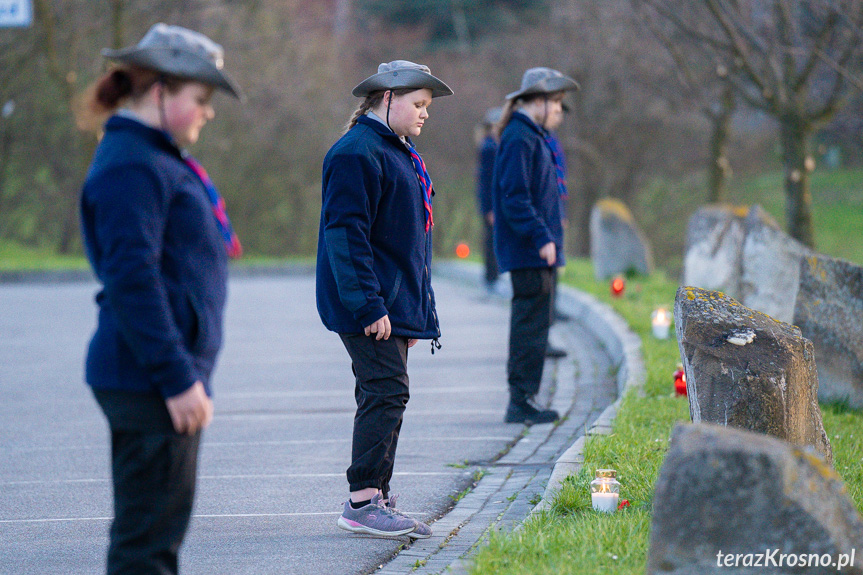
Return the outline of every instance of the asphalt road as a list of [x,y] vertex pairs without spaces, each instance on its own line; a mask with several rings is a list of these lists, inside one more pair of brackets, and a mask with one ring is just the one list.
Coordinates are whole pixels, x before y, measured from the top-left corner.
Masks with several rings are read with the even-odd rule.
[[[353,404],[353,382],[349,359],[337,336],[321,327],[314,305],[314,279],[309,276],[232,278],[227,316],[226,341],[214,381],[216,418],[204,437],[194,518],[180,557],[183,574],[368,573],[391,558],[405,541],[357,536],[338,529],[335,521],[348,494],[344,472],[349,462]],[[102,572],[112,509],[107,426],[83,380],[83,356],[96,319],[95,284],[0,284],[0,574],[90,574]],[[432,356],[426,340],[410,350],[411,398],[404,421],[392,487],[404,511],[430,521],[451,508],[454,497],[470,485],[474,469],[498,458],[522,434],[523,426],[501,423],[507,398],[505,379],[508,306],[457,283],[435,280],[443,347]]]

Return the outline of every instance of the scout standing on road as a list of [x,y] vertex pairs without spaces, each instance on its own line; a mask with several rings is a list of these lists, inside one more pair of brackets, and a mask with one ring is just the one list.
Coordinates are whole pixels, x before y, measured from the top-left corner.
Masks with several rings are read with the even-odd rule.
[[497,293],[497,282],[499,275],[498,266],[494,251],[493,238],[494,213],[492,203],[492,188],[495,158],[498,144],[494,131],[494,127],[500,119],[502,111],[501,106],[488,109],[482,121],[477,127],[477,145],[478,149],[477,160],[476,192],[477,202],[483,222],[484,235],[483,240],[483,255],[485,271],[484,277],[486,289],[489,294]]
[[539,391],[553,310],[553,292],[556,279],[556,266],[564,266],[563,248],[564,244],[558,172],[548,130],[559,126],[563,112],[562,100],[566,91],[578,89],[578,83],[552,68],[531,68],[524,73],[520,89],[508,95],[499,126],[502,130],[495,166],[493,190],[495,249],[501,271],[510,271],[513,293],[507,370],[510,396],[504,422],[533,424],[556,421],[559,416],[556,411],[536,406],[531,399]]
[[215,115],[209,99],[217,87],[239,98],[238,90],[221,69],[223,49],[202,34],[180,27],[156,24],[135,47],[102,51],[105,56],[120,63],[97,82],[88,100],[90,120],[112,113],[84,184],[81,200],[82,231],[88,258],[103,288],[97,297],[100,318],[86,360],[86,378],[108,420],[111,433],[115,517],[110,532],[107,573],[178,573],[178,552],[190,520],[196,481],[197,458],[201,431],[212,419],[209,380],[222,340],[222,318],[226,295],[228,255],[239,256],[240,246],[225,214],[224,205],[203,169],[181,149],[197,141],[202,126]]
[[330,149],[323,162],[322,204],[317,263],[317,308],[325,327],[338,333],[352,360],[357,408],[354,423],[351,464],[346,473],[351,494],[337,525],[351,532],[390,536],[430,537],[431,528],[398,512],[389,492],[398,437],[409,394],[407,351],[419,339],[433,339],[433,350],[440,334],[429,273],[432,254],[432,183],[424,164],[409,138],[420,134],[433,98],[453,94],[449,87],[431,74],[427,67],[401,60],[379,65],[378,71],[355,87],[352,95],[366,98],[351,118],[347,131]]

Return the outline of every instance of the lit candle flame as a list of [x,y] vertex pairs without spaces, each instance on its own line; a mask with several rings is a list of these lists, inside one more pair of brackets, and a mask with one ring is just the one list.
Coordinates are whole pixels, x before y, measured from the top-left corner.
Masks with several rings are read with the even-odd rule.
[[659,308],[655,310],[654,315],[653,321],[655,325],[663,325],[670,324],[670,320],[668,312],[663,308]]

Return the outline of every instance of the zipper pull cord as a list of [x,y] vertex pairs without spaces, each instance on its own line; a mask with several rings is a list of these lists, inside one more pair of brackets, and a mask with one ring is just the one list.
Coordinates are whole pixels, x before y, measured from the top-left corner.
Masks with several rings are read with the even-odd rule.
[[434,355],[436,350],[436,349],[440,350],[442,346],[438,339],[439,338],[434,338],[431,342],[431,354]]

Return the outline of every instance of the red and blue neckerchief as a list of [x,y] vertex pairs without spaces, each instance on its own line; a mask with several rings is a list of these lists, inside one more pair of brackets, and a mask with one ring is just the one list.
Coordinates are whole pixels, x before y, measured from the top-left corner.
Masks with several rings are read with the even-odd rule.
[[567,199],[568,195],[566,177],[566,165],[563,150],[559,142],[555,136],[549,132],[545,132],[545,140],[551,151],[553,156],[560,196]]
[[207,192],[219,228],[225,242],[228,255],[232,258],[239,258],[242,254],[242,247],[238,238],[234,232],[227,214],[224,200],[219,194],[215,186],[205,170],[194,158],[187,154],[183,154],[183,160],[199,178],[203,184]]
[[428,232],[434,224],[433,220],[432,205],[432,181],[426,169],[424,162],[414,147],[408,142],[409,151],[423,192],[423,198],[426,214],[425,232]]

